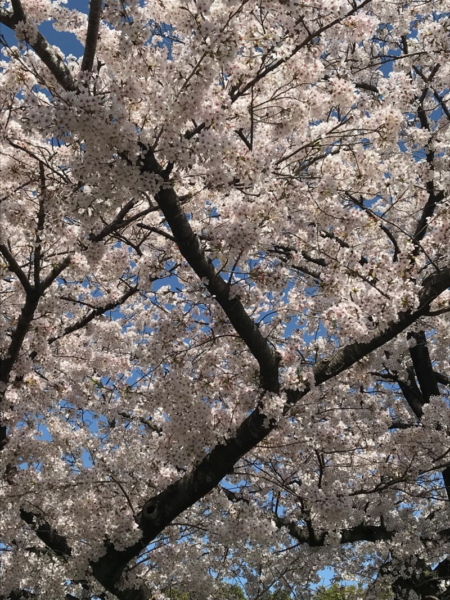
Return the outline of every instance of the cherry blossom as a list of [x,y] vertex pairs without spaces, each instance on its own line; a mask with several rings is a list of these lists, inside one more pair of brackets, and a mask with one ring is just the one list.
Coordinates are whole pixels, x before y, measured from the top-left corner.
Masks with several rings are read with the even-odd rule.
[[[447,96],[450,73],[449,0],[403,2],[378,0],[91,0],[87,14],[61,0],[11,0],[0,3],[0,48],[0,503],[3,521],[0,536],[0,600],[25,598],[151,600],[169,598],[175,588],[203,600],[220,599],[224,583],[235,582],[254,600],[277,587],[295,598],[309,598],[323,568],[362,584],[367,598],[448,598],[450,577],[449,347],[450,333],[449,175],[450,109]],[[43,36],[43,22],[74,35],[83,46],[83,56],[66,55]]]

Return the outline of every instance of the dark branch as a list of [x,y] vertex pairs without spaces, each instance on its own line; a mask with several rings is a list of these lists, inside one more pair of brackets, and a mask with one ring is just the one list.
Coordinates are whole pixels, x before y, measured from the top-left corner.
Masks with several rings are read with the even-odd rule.
[[34,262],[34,281],[35,289],[38,289],[40,284],[41,260],[41,238],[45,222],[45,202],[47,194],[45,171],[43,162],[39,160],[39,165],[40,183],[41,187],[39,197],[39,208],[37,218],[37,224],[35,241]]
[[90,241],[99,242],[109,235],[130,225],[137,220],[144,217],[151,212],[155,212],[159,208],[155,207],[150,207],[137,213],[128,219],[124,219],[124,216],[134,207],[134,201],[132,200],[123,206],[114,219],[101,230],[98,234],[91,234],[89,237]]
[[434,375],[436,379],[437,382],[443,385],[449,385],[450,383],[450,378],[443,374],[434,371]]
[[235,130],[235,131],[238,136],[244,143],[249,150],[252,151],[252,144],[247,138],[243,132],[243,129],[241,128],[237,130]]
[[[396,533],[388,531],[384,525],[367,525],[362,523],[358,525],[347,529],[341,530],[339,543],[346,544],[364,541],[372,542],[383,541],[391,541]],[[311,526],[301,526],[296,522],[283,519],[279,517],[275,517],[275,524],[280,528],[286,528],[291,536],[300,543],[314,547],[322,546],[326,545],[327,531],[321,531],[317,533],[313,530]]]
[[66,256],[59,264],[55,266],[49,274],[41,284],[41,293],[43,293],[59,276],[69,265],[71,260],[71,256]]
[[27,590],[12,590],[7,596],[1,595],[0,596],[0,600],[28,600],[36,598],[35,594]]
[[419,421],[423,414],[423,409],[424,401],[423,396],[416,382],[413,366],[406,369],[408,380],[401,379],[394,375],[393,381],[397,382],[409,406]]
[[37,515],[31,512],[21,509],[20,514],[21,518],[29,525],[31,526],[39,539],[59,557],[71,557],[72,551],[65,537],[59,534],[54,530],[53,530],[49,524],[44,521]]
[[[211,260],[207,258],[204,251],[201,247],[198,237],[194,232],[183,210],[179,199],[173,187],[164,187],[157,193],[155,198],[170,227],[173,236],[181,253],[197,275],[200,280],[206,282],[206,287],[224,311],[232,325],[258,362],[260,369],[261,387],[265,390],[277,393],[279,389],[278,376],[279,357],[262,334],[258,327],[248,315],[239,299],[230,297],[230,288],[214,267]],[[160,175],[164,179],[168,179],[156,160],[151,149],[146,148],[141,165],[142,171]]]
[[90,7],[88,21],[88,26],[85,47],[81,68],[82,71],[92,71],[97,45],[100,22],[102,7],[102,0],[90,0]]
[[378,88],[374,85],[367,83],[361,82],[357,82],[359,83],[355,83],[355,87],[361,89],[368,91],[375,92],[373,93],[379,94],[379,92]]
[[[377,334],[369,342],[354,342],[337,351],[331,359],[320,362],[314,370],[316,385],[329,380],[350,367],[357,362],[395,337],[427,313],[430,303],[450,286],[450,266],[437,273],[429,276],[424,280],[421,292],[419,296],[420,307],[413,311],[409,310],[399,314],[397,321],[389,323],[383,331]],[[290,392],[296,398],[299,393]]]
[[422,393],[424,403],[428,403],[431,396],[439,396],[439,391],[438,384],[433,367],[424,330],[417,333],[411,332],[408,337],[415,340],[415,345],[410,347],[410,354],[413,364],[416,376]]
[[168,232],[156,227],[146,225],[141,223],[141,224],[136,225],[139,227],[148,231],[159,234],[160,235],[173,242],[176,242],[176,239],[171,235]]
[[0,381],[8,384],[9,380],[10,374],[19,355],[22,345],[31,325],[39,300],[39,295],[29,293],[22,309],[8,349],[6,353],[6,358],[0,361]]
[[[27,41],[61,86],[68,91],[77,91],[77,86],[76,81],[71,74],[69,69],[60,56],[46,40],[40,32],[37,32],[36,41],[31,44]],[[20,0],[12,0],[13,13],[0,8],[0,22],[14,31],[19,22],[27,20],[22,6]]]
[[102,307],[93,310],[82,319],[71,325],[66,327],[60,335],[49,338],[48,343],[51,344],[61,338],[85,327],[90,322],[97,317],[102,315],[109,311],[113,310],[119,306],[120,306],[136,293],[138,292],[138,287],[132,287],[120,297],[117,301],[109,303]]
[[32,287],[28,279],[13,256],[5,244],[0,244],[0,252],[3,256],[8,264],[8,268],[16,275],[25,291],[25,292],[29,293],[32,291]]
[[[142,537],[140,541],[125,550],[119,551],[110,545],[105,555],[96,562],[91,564],[95,578],[110,591],[114,590],[117,580],[129,561],[135,558],[178,516],[215,488],[226,475],[233,472],[235,463],[260,443],[276,427],[276,421],[265,416],[262,402],[240,425],[234,437],[217,446],[199,463],[195,469],[146,502],[138,518],[138,524],[142,531]],[[385,330],[374,337],[370,342],[350,344],[336,353],[332,360],[319,363],[314,372],[317,384],[327,381],[348,368],[370,353],[395,337],[425,313],[429,303],[450,285],[450,268],[440,273],[426,278],[420,295],[421,307],[414,312],[408,311],[400,314],[398,321],[389,324]],[[289,401],[291,405],[309,392],[309,388],[302,392],[288,391]],[[352,532],[354,538],[363,533]]]

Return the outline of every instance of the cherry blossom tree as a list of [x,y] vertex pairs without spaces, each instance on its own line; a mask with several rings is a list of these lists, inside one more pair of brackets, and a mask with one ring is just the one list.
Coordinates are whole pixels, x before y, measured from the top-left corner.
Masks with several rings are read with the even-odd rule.
[[[63,0],[12,0],[0,2],[0,26],[15,33],[15,46],[3,36],[0,69],[0,402],[1,600],[82,599],[157,600],[180,590],[197,598],[221,598],[231,581],[254,600],[278,593],[307,599],[324,566],[359,582],[368,597],[450,599],[450,377],[449,128],[450,0],[91,0],[88,13],[66,7]],[[56,30],[73,34],[84,46],[82,57],[66,56],[43,36],[40,25],[49,19]]]

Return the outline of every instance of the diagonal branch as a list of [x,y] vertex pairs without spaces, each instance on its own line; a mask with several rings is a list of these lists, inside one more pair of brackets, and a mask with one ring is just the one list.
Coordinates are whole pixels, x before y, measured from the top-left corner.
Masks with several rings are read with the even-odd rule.
[[[28,600],[36,598],[36,596],[34,593],[24,589],[23,590],[19,589],[10,592],[7,596],[3,595],[0,595],[0,600]],[[77,600],[79,599],[74,599]]]
[[434,371],[434,375],[436,379],[437,382],[443,385],[444,385],[448,386],[450,383],[450,379],[447,375]]
[[[21,350],[25,338],[29,330],[41,297],[44,292],[70,263],[70,256],[66,256],[62,262],[56,265],[37,289],[31,286],[25,277],[27,283],[26,292],[26,298],[21,311],[7,351],[4,359],[0,361],[0,381],[8,384],[11,371],[12,370]],[[6,257],[12,258],[6,246],[0,246],[0,251]],[[17,275],[20,280],[20,266]]]
[[[145,503],[137,521],[142,533],[142,539],[125,550],[117,550],[113,546],[109,546],[105,555],[91,565],[95,577],[108,590],[113,592],[120,575],[128,563],[139,555],[173,520],[215,488],[226,475],[233,472],[234,465],[247,453],[257,446],[276,426],[276,420],[265,417],[262,403],[241,423],[234,436],[213,448],[193,470]],[[420,298],[421,305],[417,310],[404,312],[399,315],[398,321],[390,323],[384,331],[378,334],[369,342],[356,342],[348,345],[337,352],[332,360],[319,363],[314,371],[315,379],[317,385],[334,377],[392,339],[425,314],[429,303],[450,286],[450,267],[425,279]],[[310,391],[309,387],[302,391],[288,391],[288,404],[287,409]]]
[[51,528],[49,524],[41,520],[38,516],[31,512],[21,509],[20,515],[23,520],[32,527],[38,538],[59,557],[64,558],[71,556],[72,551],[65,537],[59,534]]
[[[37,32],[36,39],[33,43],[27,41],[61,86],[68,91],[77,91],[78,87],[76,81],[64,61],[56,50],[51,46],[40,32]],[[11,2],[13,9],[13,13],[0,7],[0,22],[9,28],[14,30],[19,23],[27,20],[20,0],[12,0]]]
[[409,406],[418,419],[420,420],[423,415],[424,398],[416,382],[413,367],[407,369],[408,380],[406,381],[399,379],[397,381],[400,388]]
[[320,362],[314,370],[316,385],[329,380],[350,367],[354,364],[398,335],[420,318],[427,314],[431,302],[446,290],[450,285],[450,267],[446,267],[439,272],[428,276],[424,281],[419,296],[419,307],[414,310],[409,310],[399,313],[397,321],[390,322],[384,330],[374,336],[370,341],[350,343],[337,351],[331,359]]
[[[60,560],[65,561],[72,556],[72,550],[68,542],[66,537],[60,534],[54,529],[39,515],[21,508],[20,515],[23,521],[31,527],[37,536]],[[103,586],[109,591],[113,590],[113,594],[120,600],[150,600],[154,597],[151,592],[145,584],[141,584],[138,588],[122,589],[122,587],[110,586]],[[24,600],[29,596],[16,596],[6,600]],[[79,600],[67,593],[66,600],[70,597],[72,600]]]
[[[408,382],[402,381],[394,377],[397,381],[402,392],[408,404],[420,421],[423,415],[423,406],[430,402],[431,396],[437,396],[440,394],[438,383],[448,384],[448,379],[444,376],[434,371],[426,337],[424,330],[417,332],[410,332],[407,337],[415,340],[417,345],[410,347],[410,354],[413,365],[407,369],[408,377]],[[448,499],[450,500],[450,467],[446,466],[441,472]],[[419,384],[417,386],[416,377]]]
[[47,192],[45,172],[43,162],[39,161],[40,184],[41,188],[39,196],[39,208],[37,218],[37,223],[35,240],[34,261],[34,283],[35,289],[39,289],[41,268],[42,250],[42,233],[44,229],[45,219],[45,204],[47,197]]
[[152,212],[158,211],[158,207],[150,207],[139,212],[125,220],[124,217],[134,206],[134,201],[132,200],[123,206],[114,219],[108,224],[97,234],[90,234],[89,239],[94,242],[99,242],[112,233],[114,233],[120,229],[128,227],[130,224]]
[[[201,281],[205,281],[207,289],[224,311],[232,325],[249,349],[259,364],[260,372],[261,386],[264,390],[277,393],[279,391],[278,374],[279,357],[252,319],[250,318],[240,300],[230,296],[230,287],[215,269],[211,261],[206,255],[183,210],[179,199],[174,189],[168,186],[163,188],[157,193],[155,198],[170,227],[173,236],[181,253]],[[168,182],[168,174],[161,169],[151,149],[145,148],[144,157],[141,164],[141,171],[160,175],[164,180]]]
[[345,192],[346,196],[355,204],[366,212],[372,220],[373,219],[377,224],[380,228],[386,235],[391,242],[394,248],[394,253],[392,258],[393,262],[397,262],[398,256],[401,252],[400,248],[396,239],[388,227],[383,224],[382,220],[379,215],[378,215],[365,205],[362,199],[358,199],[348,192]]
[[19,280],[23,288],[26,293],[30,293],[33,289],[27,277],[8,248],[5,244],[0,244],[0,252],[6,260],[9,270],[15,274]]
[[231,87],[230,94],[231,101],[234,102],[243,95],[256,84],[263,79],[270,73],[274,71],[287,62],[301,50],[316,39],[323,33],[357,12],[373,0],[364,0],[358,5],[355,4],[353,8],[344,15],[335,19],[329,23],[323,26],[311,33],[301,42],[295,46],[288,56],[278,59],[262,70],[243,86],[242,89],[239,85]]
[[51,344],[61,338],[85,327],[90,322],[97,317],[120,306],[132,296],[138,292],[138,287],[130,287],[116,302],[111,302],[102,307],[94,309],[83,318],[69,326],[68,325],[60,335],[49,338],[48,343]]
[[[430,179],[426,184],[426,189],[428,194],[428,198],[423,208],[419,219],[417,223],[413,238],[415,245],[413,256],[415,256],[419,253],[420,247],[419,243],[425,236],[427,232],[429,222],[435,211],[438,203],[442,202],[445,196],[444,191],[435,189],[434,179]],[[424,102],[430,88],[426,87],[419,99],[418,115],[421,126],[423,130],[431,131],[428,117],[424,106]],[[431,171],[434,172],[435,151],[429,147],[426,150],[426,160]],[[427,83],[430,81],[439,67],[438,64],[433,70],[432,75],[427,79]]]
[[69,255],[64,258],[58,265],[55,265],[51,271],[44,280],[41,284],[40,288],[40,292],[43,293],[59,276],[69,265],[71,261],[71,256]]
[[140,223],[137,226],[148,231],[159,234],[160,235],[171,241],[175,242],[176,241],[174,237],[167,232],[159,228]]

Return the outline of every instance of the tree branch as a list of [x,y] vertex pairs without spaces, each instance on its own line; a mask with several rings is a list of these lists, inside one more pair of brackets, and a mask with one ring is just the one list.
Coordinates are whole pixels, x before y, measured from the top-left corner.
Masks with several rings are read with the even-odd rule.
[[35,289],[38,289],[40,284],[41,260],[41,252],[42,248],[41,241],[41,236],[44,228],[45,220],[45,203],[47,192],[44,165],[41,160],[39,162],[40,185],[41,187],[39,197],[39,208],[37,218],[37,223],[35,240],[34,261],[34,283]]
[[54,530],[53,530],[49,524],[44,521],[37,515],[29,511],[22,509],[21,508],[20,515],[23,520],[32,527],[38,538],[59,557],[71,557],[72,551],[65,537],[59,534]]
[[55,265],[53,269],[41,284],[40,290],[42,294],[53,282],[69,265],[71,260],[71,256],[67,256],[57,265]]
[[374,85],[368,83],[362,82],[357,82],[356,84],[355,82],[355,87],[361,89],[368,91],[375,92],[373,93],[379,94],[379,92],[378,88]]
[[143,229],[160,235],[173,242],[176,242],[176,239],[171,235],[167,232],[156,227],[150,226],[141,223],[137,225],[137,226]]
[[398,335],[422,316],[426,315],[430,304],[436,298],[450,286],[450,267],[446,267],[439,272],[428,276],[424,281],[419,296],[419,308],[399,313],[397,321],[390,322],[384,330],[376,335],[369,342],[356,342],[349,344],[338,350],[330,360],[321,361],[314,370],[316,385],[329,380],[350,367],[354,364]]
[[279,59],[272,63],[267,68],[263,69],[242,87],[238,86],[233,86],[230,91],[230,97],[232,102],[235,102],[238,98],[242,96],[257,83],[279,67],[286,63],[302,49],[317,38],[323,33],[358,11],[373,0],[364,0],[360,4],[355,6],[343,16],[337,18],[308,35],[303,41],[295,46],[288,56]]
[[88,21],[88,26],[84,53],[81,68],[82,71],[92,71],[97,45],[102,7],[102,0],[90,0],[90,7]]
[[[69,69],[55,49],[49,44],[41,33],[37,31],[36,41],[32,44],[27,41],[61,86],[68,91],[77,91],[78,86]],[[9,12],[4,9],[0,9],[0,22],[14,31],[20,21],[26,21],[26,16],[22,6],[20,0],[12,0],[11,3],[13,7],[13,13]]]
[[423,397],[424,403],[428,403],[431,396],[438,396],[439,392],[438,383],[434,372],[426,338],[424,330],[417,333],[413,332],[408,334],[408,337],[415,340],[416,344],[410,347],[410,354],[416,375]]
[[[261,408],[257,407],[240,425],[234,437],[215,447],[197,466],[194,470],[169,486],[165,490],[146,502],[138,516],[137,522],[142,532],[141,540],[125,550],[117,550],[108,543],[105,555],[91,564],[94,575],[103,586],[122,600],[147,600],[143,589],[121,591],[117,586],[120,576],[129,561],[136,557],[177,517],[216,487],[226,474],[231,473],[236,462],[252,449],[270,433],[277,423],[266,418]],[[436,296],[450,285],[450,269],[441,273],[428,277],[425,281],[420,297],[422,306],[414,312],[402,313],[397,322],[391,323],[385,331],[374,338],[371,342],[351,344],[339,351],[331,361],[319,364],[315,371],[317,384],[330,379],[397,335],[415,320],[424,314],[427,306]],[[342,534],[342,544],[369,538],[390,539],[390,533],[376,527],[358,526]],[[60,536],[42,524],[39,529],[41,539],[51,548],[63,554],[68,552],[67,542]],[[34,522],[35,515],[24,512],[24,520]],[[296,391],[297,399],[306,394],[308,390],[300,393]],[[291,392],[290,397],[291,404],[293,397]]]
[[27,298],[23,306],[19,317],[7,351],[5,355],[7,357],[0,361],[0,381],[8,384],[11,371],[22,347],[23,342],[28,332],[38,304],[40,296],[35,293],[30,293]]
[[[391,541],[395,534],[393,531],[388,531],[384,525],[367,525],[363,523],[347,529],[341,530],[339,544],[346,544],[364,541],[372,542],[381,541]],[[321,531],[317,535],[310,527],[298,525],[296,521],[290,521],[275,515],[274,520],[278,528],[286,528],[291,536],[300,543],[314,547],[323,546],[326,544],[326,540],[328,533],[327,531]]]
[[121,305],[138,291],[138,287],[130,287],[116,302],[111,302],[102,307],[93,310],[82,319],[71,325],[66,327],[60,335],[49,338],[48,343],[51,344],[57,340],[78,330],[84,327],[95,318],[107,312],[116,308]]
[[[197,275],[199,279],[206,282],[206,287],[211,295],[215,298],[224,311],[233,327],[242,339],[258,362],[260,370],[261,389],[277,393],[279,389],[278,374],[279,356],[272,348],[257,326],[249,316],[238,298],[230,298],[230,287],[215,269],[211,260],[207,258],[204,251],[201,247],[198,237],[194,232],[181,206],[178,196],[172,187],[164,187],[156,194],[155,198],[171,229],[174,238],[181,253]],[[157,162],[151,149],[145,147],[145,153],[141,165],[142,172],[148,172],[159,175],[167,181],[168,177]]]
[[0,252],[4,257],[8,265],[8,267],[17,277],[26,293],[30,293],[33,289],[28,279],[23,271],[6,245],[0,243]]
[[159,210],[158,207],[150,207],[139,212],[127,219],[122,218],[134,207],[134,201],[132,200],[123,206],[111,223],[107,224],[98,234],[90,234],[89,239],[94,242],[98,242],[104,239],[104,238],[120,229],[124,228],[141,218],[152,212]]

